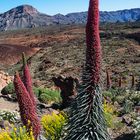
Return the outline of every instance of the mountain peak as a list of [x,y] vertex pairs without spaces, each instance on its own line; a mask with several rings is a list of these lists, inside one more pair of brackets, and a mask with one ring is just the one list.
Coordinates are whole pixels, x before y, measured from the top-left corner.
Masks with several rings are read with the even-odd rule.
[[37,9],[30,5],[19,5],[21,6],[17,6],[17,7],[10,10],[10,12],[22,13],[35,14],[39,13],[37,10]]
[[[0,14],[0,31],[11,30],[19,29],[36,27],[52,25],[63,24],[85,24],[87,20],[87,12],[82,12],[74,13],[66,14],[68,15],[57,14],[53,16],[46,15],[39,12],[33,6],[27,5],[21,5],[19,6],[14,8],[2,14]],[[140,8],[135,8],[137,9],[123,10],[116,11],[110,12],[100,12],[100,21],[103,22],[108,22],[112,23],[121,22],[131,22],[140,21]]]

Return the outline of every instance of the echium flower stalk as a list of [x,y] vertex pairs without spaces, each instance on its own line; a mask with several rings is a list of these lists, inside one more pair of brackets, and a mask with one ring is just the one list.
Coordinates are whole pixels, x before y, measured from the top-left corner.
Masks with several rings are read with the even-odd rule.
[[72,107],[72,111],[69,119],[68,132],[67,136],[66,136],[65,140],[109,140],[111,139],[107,131],[106,123],[104,117],[104,113],[102,105],[102,95],[99,86],[100,79],[101,59],[101,50],[99,32],[99,8],[98,10],[99,1],[97,0],[90,0],[88,14],[88,18],[86,28],[86,41],[87,45],[86,52],[86,62],[85,67],[83,73],[83,81],[82,85],[80,90],[79,88],[79,93]]
[[111,88],[111,80],[110,75],[108,69],[106,69],[106,81],[107,79],[106,83],[107,82],[106,84],[107,88],[106,86],[107,89]]
[[120,89],[122,86],[122,77],[120,75],[118,83]]
[[134,88],[135,84],[135,77],[133,73],[132,78],[132,83],[131,88]]
[[26,61],[25,55],[26,54],[22,53],[23,65],[23,81],[26,88],[30,96],[30,98],[31,98],[34,105],[36,108],[36,100],[37,100],[33,91],[32,86],[32,80],[29,68]]
[[[14,84],[16,93],[19,106],[21,119],[23,123],[27,128],[30,131],[32,128],[35,139],[37,139],[37,138],[40,133],[41,128],[39,119],[38,118],[34,105],[31,98],[30,97],[30,96],[20,77],[18,72],[17,71],[14,77]],[[30,125],[29,123],[30,121]]]

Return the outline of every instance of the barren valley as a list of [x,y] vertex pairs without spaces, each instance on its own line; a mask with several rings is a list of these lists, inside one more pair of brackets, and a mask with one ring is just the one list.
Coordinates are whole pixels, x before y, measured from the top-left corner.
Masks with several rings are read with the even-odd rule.
[[[1,65],[3,65],[2,69],[3,69],[13,75],[13,72],[20,67],[18,62],[21,58],[21,53],[24,52],[29,56],[29,61],[32,74],[35,83],[48,87],[52,86],[51,77],[60,75],[77,77],[80,79],[82,71],[84,64],[86,43],[85,45],[85,25],[62,25],[60,26],[52,26],[44,28],[37,28],[28,30],[14,31],[9,31],[0,33],[1,38],[0,43],[1,54],[0,57]],[[140,28],[139,23],[134,23],[130,24],[111,24],[101,25],[100,30],[101,41],[103,56],[103,70],[102,74],[104,79],[104,73],[106,68],[108,68],[112,76],[113,83],[117,85],[117,78],[121,75],[123,79],[123,86],[129,86],[131,80],[131,75],[134,73],[138,80],[139,75],[140,59],[140,46],[138,41]],[[14,63],[16,65],[10,65]]]

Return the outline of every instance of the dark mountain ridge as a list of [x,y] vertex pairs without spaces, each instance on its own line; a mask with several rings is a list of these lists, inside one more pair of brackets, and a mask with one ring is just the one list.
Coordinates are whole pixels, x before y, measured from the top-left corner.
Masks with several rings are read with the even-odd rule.
[[[49,25],[64,24],[85,24],[86,22],[87,16],[87,12],[85,12],[71,13],[66,15],[58,14],[52,16],[45,14],[41,13],[36,9],[33,7],[29,5],[22,5],[8,11],[4,13],[0,14],[0,29],[1,31],[18,29],[27,28],[40,27]],[[107,12],[108,11],[101,11],[100,14],[100,21],[103,22],[109,22],[113,23],[118,22],[131,22],[140,21],[140,8],[134,8],[136,9],[123,10]]]

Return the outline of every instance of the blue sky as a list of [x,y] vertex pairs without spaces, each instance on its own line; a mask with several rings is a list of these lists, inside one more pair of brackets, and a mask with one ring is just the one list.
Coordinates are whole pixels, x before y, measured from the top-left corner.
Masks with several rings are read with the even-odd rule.
[[[41,12],[51,15],[57,14],[58,13],[65,14],[73,12],[87,11],[88,7],[89,0],[0,0],[0,13],[2,13],[14,7],[24,4],[28,4],[33,6],[39,10]],[[109,11],[125,9],[136,8],[140,8],[140,0],[100,0],[100,10],[103,11]]]

